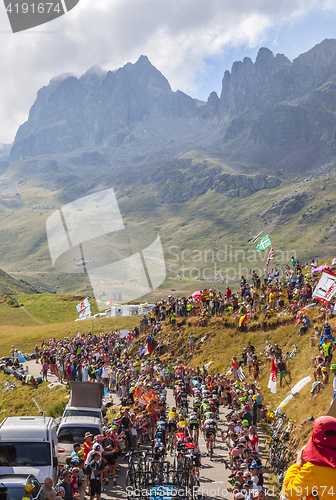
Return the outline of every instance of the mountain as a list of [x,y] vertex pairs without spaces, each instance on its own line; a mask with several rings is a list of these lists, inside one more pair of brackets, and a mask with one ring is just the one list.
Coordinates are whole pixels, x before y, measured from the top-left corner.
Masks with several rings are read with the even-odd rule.
[[[175,287],[177,279],[184,283],[184,270],[176,270],[176,255],[190,273],[195,261],[180,256],[209,250],[215,255],[225,247],[225,255],[244,254],[243,264],[236,257],[231,259],[226,276],[243,265],[251,247],[247,242],[249,232],[267,231],[271,235],[273,246],[286,255],[288,245],[299,249],[303,258],[331,255],[335,246],[336,224],[331,215],[336,204],[335,186],[336,110],[336,40],[325,40],[292,61],[282,54],[274,54],[267,48],[260,49],[255,62],[248,58],[234,63],[230,72],[225,71],[220,96],[212,92],[206,102],[198,101],[180,91],[173,91],[167,79],[142,55],[134,65],[130,63],[114,71],[105,71],[95,65],[79,78],[69,74],[58,75],[39,91],[26,122],[21,125],[11,146],[0,149],[0,243],[1,267],[46,291],[89,293],[90,283],[83,275],[67,274],[51,265],[46,232],[46,219],[62,205],[113,186],[123,219],[130,233],[136,227],[144,249],[160,234],[170,275],[166,282],[167,291]],[[247,265],[263,269],[262,256],[258,256]],[[206,257],[197,268],[202,274],[207,265]],[[126,255],[128,246],[126,241],[121,252]],[[72,259],[71,265],[78,269],[78,262]],[[216,269],[211,269],[212,277],[216,276]]]
[[135,64],[129,63],[117,70],[106,72],[96,65],[79,78],[69,75],[60,75],[40,90],[30,111],[28,119],[18,130],[9,155],[9,161],[48,155],[64,155],[82,150],[94,152],[96,158],[87,157],[88,161],[106,164],[106,159],[99,149],[104,148],[106,154],[118,161],[120,148],[126,148],[126,159],[133,162],[136,150],[146,155],[169,148],[171,160],[179,154],[194,148],[210,149],[227,155],[228,159],[268,166],[275,170],[301,171],[312,170],[333,159],[335,148],[335,110],[336,40],[325,40],[292,61],[282,54],[274,55],[268,48],[261,48],[254,63],[249,57],[234,63],[231,72],[225,71],[220,98],[213,91],[206,103],[198,102],[180,91],[173,92],[166,78],[142,55]]

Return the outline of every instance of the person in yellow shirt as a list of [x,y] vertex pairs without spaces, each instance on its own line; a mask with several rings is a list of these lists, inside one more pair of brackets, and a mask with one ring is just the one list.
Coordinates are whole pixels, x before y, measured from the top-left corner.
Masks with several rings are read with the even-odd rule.
[[31,494],[35,487],[31,484],[29,484],[25,486],[25,494],[22,498],[22,500],[30,500]]
[[170,436],[173,431],[176,431],[177,428],[178,414],[175,407],[173,407],[171,411],[168,413],[168,417],[167,421],[168,425],[168,441],[170,438]]
[[186,420],[180,420],[177,425],[178,425],[178,428],[187,428],[188,426],[188,424]]
[[289,467],[283,482],[282,493],[284,499],[293,500],[299,500],[303,498],[307,500],[327,500],[336,499],[336,418],[329,416],[323,416],[316,419],[314,423],[313,433],[306,446],[299,451],[297,459],[297,463]]
[[276,304],[276,292],[272,289],[270,293],[269,294],[269,307],[274,310],[275,310]]

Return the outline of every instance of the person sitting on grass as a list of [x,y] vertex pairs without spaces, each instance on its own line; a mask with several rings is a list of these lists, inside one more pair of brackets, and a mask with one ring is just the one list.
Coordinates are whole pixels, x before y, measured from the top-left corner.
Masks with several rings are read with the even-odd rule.
[[317,324],[315,324],[314,327],[314,331],[312,337],[310,337],[310,348],[312,348],[314,344],[314,341],[319,341],[320,339],[321,334],[321,330],[319,328]]
[[311,392],[310,390],[311,395],[309,399],[309,401],[314,397],[315,397],[320,393],[321,383],[320,381],[315,381],[314,383],[313,381]]
[[310,326],[310,322],[309,318],[305,315],[302,315],[302,319],[301,321],[303,324],[304,325],[300,327],[299,332],[299,336],[301,336],[306,333],[308,329]]

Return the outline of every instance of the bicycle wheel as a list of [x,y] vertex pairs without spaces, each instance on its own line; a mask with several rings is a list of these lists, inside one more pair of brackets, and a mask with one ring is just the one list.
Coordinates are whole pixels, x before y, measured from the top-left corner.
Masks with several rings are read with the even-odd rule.
[[292,360],[295,358],[297,351],[296,347],[295,350],[291,351],[291,353],[289,355],[289,359]]
[[134,487],[135,486],[134,475],[132,471],[130,470],[128,470],[126,474],[126,486],[130,486]]

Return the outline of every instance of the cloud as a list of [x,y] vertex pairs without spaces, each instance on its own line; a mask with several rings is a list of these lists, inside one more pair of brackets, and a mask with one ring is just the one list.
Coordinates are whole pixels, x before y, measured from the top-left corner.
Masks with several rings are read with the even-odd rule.
[[[26,32],[12,34],[4,8],[0,4],[0,41],[2,50],[0,73],[0,142],[11,142],[18,126],[24,121],[40,87],[47,84],[52,77],[60,73],[69,72],[80,75],[94,64],[99,64],[105,69],[116,69],[129,61],[135,62],[141,54],[146,54],[154,65],[167,77],[173,89],[179,89],[192,94],[208,73],[207,59],[222,61],[227,51],[244,47],[253,48],[262,45],[265,38],[272,30],[282,25],[293,24],[321,6],[319,0],[242,0],[238,2],[234,0],[80,0],[79,5],[67,14],[47,24]],[[333,0],[325,0],[321,3],[324,9],[335,9]]]

